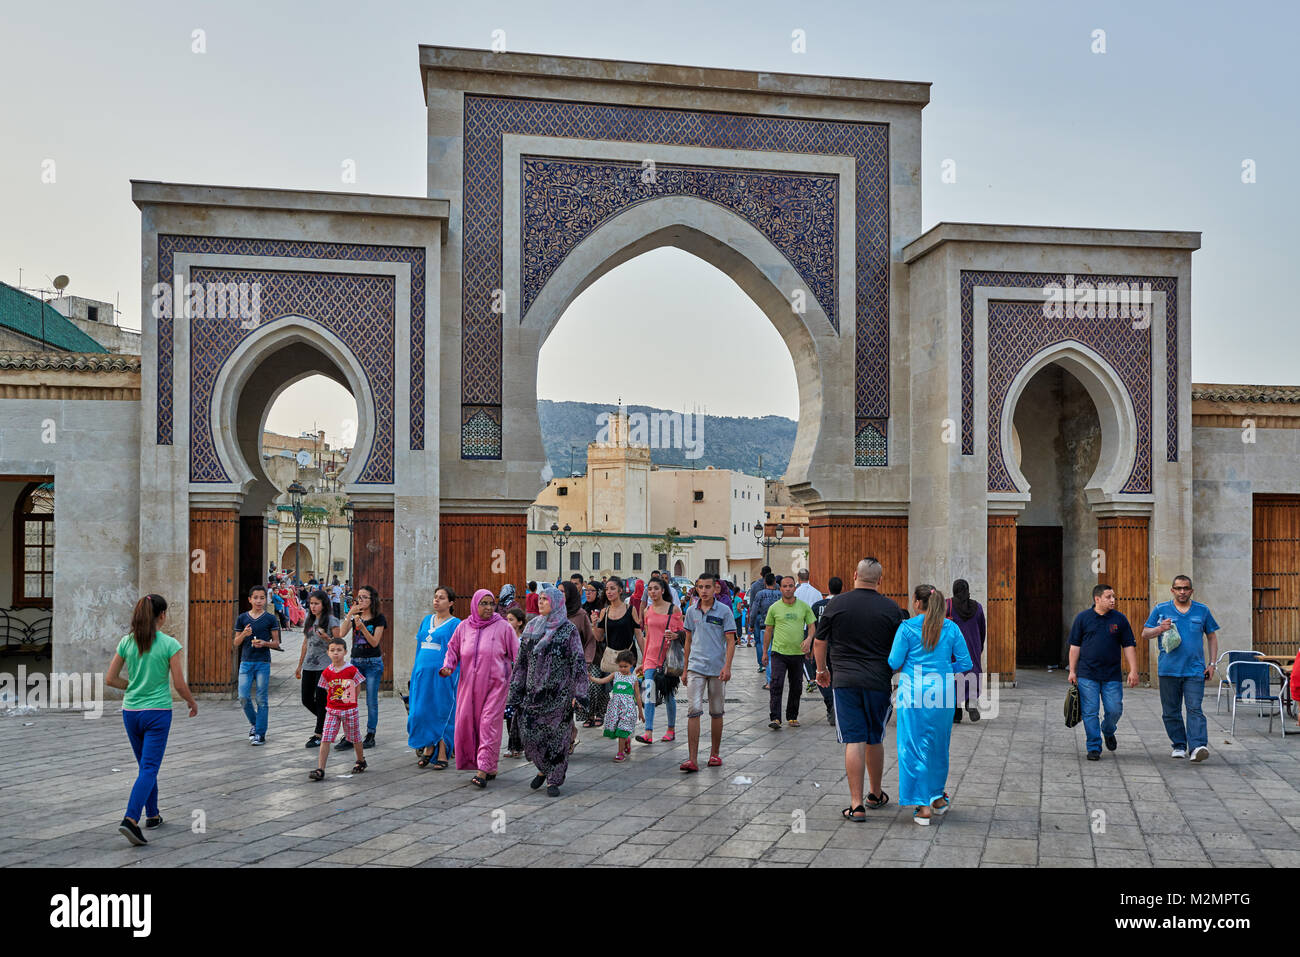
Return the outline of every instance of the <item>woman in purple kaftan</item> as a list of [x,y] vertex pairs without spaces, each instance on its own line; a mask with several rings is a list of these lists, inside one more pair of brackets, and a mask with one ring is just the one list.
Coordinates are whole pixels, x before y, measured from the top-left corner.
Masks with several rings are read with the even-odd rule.
[[583,647],[577,630],[568,619],[564,594],[554,586],[545,586],[539,599],[539,615],[526,625],[521,643],[518,664],[511,681],[508,706],[518,712],[526,757],[536,765],[538,773],[531,783],[533,790],[548,784],[548,795],[556,797],[567,772],[570,737],[570,710],[575,700],[583,707],[587,705],[588,677]]
[[975,705],[980,692],[981,662],[986,638],[986,624],[984,612],[980,603],[970,598],[969,585],[966,580],[959,579],[953,582],[952,598],[947,601],[946,616],[957,625],[965,641],[973,666],[973,670],[955,675],[956,693],[953,723],[961,722],[963,703],[972,722],[980,720],[980,713]]

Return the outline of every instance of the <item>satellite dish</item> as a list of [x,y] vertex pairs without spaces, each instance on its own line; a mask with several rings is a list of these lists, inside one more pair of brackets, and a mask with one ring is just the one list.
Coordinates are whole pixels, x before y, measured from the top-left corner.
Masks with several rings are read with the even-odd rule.
[[306,467],[311,464],[311,452],[305,449],[299,451],[296,456],[296,460],[299,466]]
[[55,289],[61,292],[68,286],[70,281],[67,275],[60,274],[52,280],[52,284]]

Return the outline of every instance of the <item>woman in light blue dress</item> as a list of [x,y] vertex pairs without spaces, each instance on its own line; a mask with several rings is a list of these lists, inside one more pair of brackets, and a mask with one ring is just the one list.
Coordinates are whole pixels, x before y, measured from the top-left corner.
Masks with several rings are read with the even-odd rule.
[[419,751],[418,767],[427,767],[432,760],[435,771],[448,768],[448,755],[453,754],[456,702],[456,696],[460,674],[458,669],[446,678],[437,673],[442,668],[447,646],[460,621],[451,611],[456,596],[449,587],[440,586],[435,590],[433,614],[425,616],[417,634],[417,652],[410,683],[410,696],[408,720],[408,744]]
[[955,622],[945,618],[945,597],[932,585],[922,584],[913,591],[913,617],[899,625],[888,660],[891,667],[900,673],[896,702],[899,791],[899,804],[915,806],[914,821],[928,827],[934,815],[943,815],[951,804],[944,789],[949,767],[949,747],[952,729],[954,674],[969,671],[973,666],[964,637]]

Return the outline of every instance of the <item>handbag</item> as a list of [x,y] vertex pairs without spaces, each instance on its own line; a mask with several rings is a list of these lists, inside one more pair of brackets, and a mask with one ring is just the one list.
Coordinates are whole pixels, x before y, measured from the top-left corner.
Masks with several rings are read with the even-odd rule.
[[604,673],[609,674],[617,671],[617,657],[620,652],[614,650],[606,647],[600,659],[600,670]]
[[[675,637],[672,641],[665,638],[664,642],[666,646],[663,651],[660,668],[663,674],[673,677],[680,678],[683,672],[685,660],[684,649],[684,640]],[[670,628],[673,611],[671,608],[665,626],[665,634]]]
[[1064,716],[1066,728],[1072,728],[1081,722],[1081,702],[1079,690],[1076,684],[1069,684],[1064,705]]

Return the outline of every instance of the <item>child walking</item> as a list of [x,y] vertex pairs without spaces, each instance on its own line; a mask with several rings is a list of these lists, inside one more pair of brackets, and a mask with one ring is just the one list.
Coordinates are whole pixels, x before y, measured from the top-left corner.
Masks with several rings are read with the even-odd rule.
[[630,649],[618,654],[616,658],[617,671],[598,679],[590,679],[594,684],[611,684],[609,703],[606,710],[603,736],[615,739],[618,744],[618,751],[614,761],[621,762],[627,759],[631,750],[631,737],[642,714],[639,686],[632,669],[636,662],[636,653]]
[[341,727],[347,740],[353,744],[357,760],[351,773],[356,774],[366,771],[362,739],[359,730],[358,687],[365,682],[365,675],[352,664],[344,664],[348,645],[344,639],[336,637],[330,640],[328,646],[330,667],[323,669],[318,686],[325,690],[327,712],[320,745],[317,768],[310,772],[309,778],[314,781],[323,780],[329,751]]

